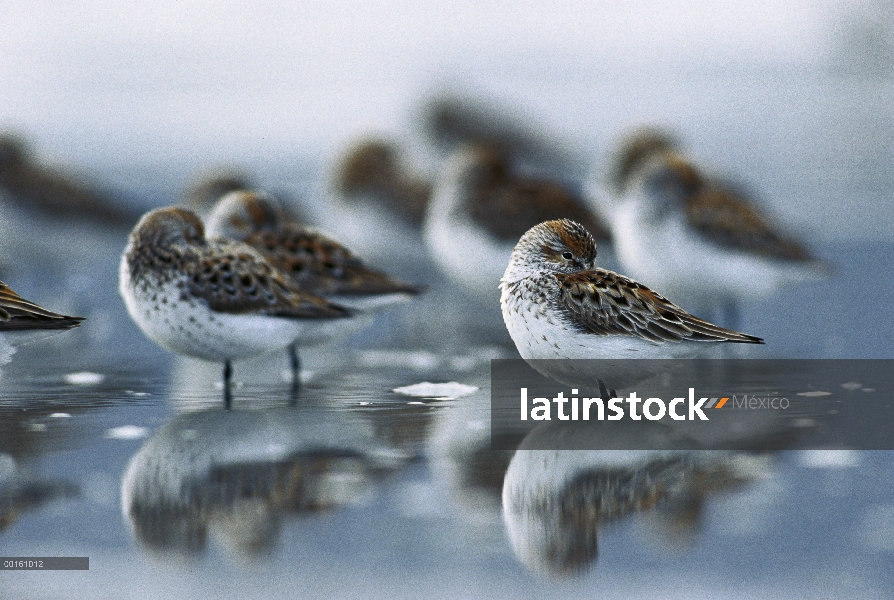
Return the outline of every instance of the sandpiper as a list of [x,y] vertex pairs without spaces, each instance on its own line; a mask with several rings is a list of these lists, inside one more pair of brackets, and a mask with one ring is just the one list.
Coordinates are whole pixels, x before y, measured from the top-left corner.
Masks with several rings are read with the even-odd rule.
[[671,135],[657,130],[648,130],[631,138],[617,157],[610,182],[614,198],[608,213],[619,261],[630,275],[700,310],[725,309],[725,325],[737,326],[737,302],[766,297],[785,284],[822,279],[830,269],[798,242],[780,231],[777,225],[728,183],[705,175],[678,150],[678,145]]
[[[697,356],[715,343],[763,343],[760,338],[720,327],[693,316],[650,288],[620,274],[595,267],[597,249],[594,239],[582,225],[568,219],[543,222],[532,228],[521,237],[513,252],[500,284],[502,313],[507,329],[523,359],[578,359],[689,358]],[[642,378],[635,365],[617,365],[630,371],[618,372],[610,382],[620,387]],[[534,369],[552,368],[548,363],[534,362]],[[556,369],[562,366],[560,362],[550,361]]]
[[430,263],[425,252],[418,252],[422,243],[421,228],[432,185],[420,173],[419,165],[409,164],[403,147],[396,141],[377,136],[362,137],[343,150],[333,161],[315,201],[308,204],[308,218],[300,220],[318,224],[339,239],[350,240],[352,249],[365,259],[406,277],[430,271]]
[[[349,308],[358,316],[408,300],[421,292],[422,288],[393,278],[382,272],[369,268],[346,248],[317,229],[303,226],[287,218],[272,198],[263,192],[247,191],[234,191],[221,198],[209,216],[207,231],[209,237],[235,240],[249,245],[262,254],[267,261],[288,275],[301,290],[320,296]],[[291,353],[293,368],[296,372],[299,367],[297,349],[292,344]],[[355,318],[340,323],[359,324],[359,320]],[[298,339],[296,345],[307,340]]]
[[304,291],[286,274],[269,263],[261,253],[242,242],[206,239],[203,224],[195,214],[182,208],[171,207],[153,210],[142,217],[132,232],[120,264],[119,289],[131,317],[149,338],[173,352],[213,362],[223,362],[225,400],[228,406],[231,361],[259,355],[288,346],[301,337],[310,334],[324,321],[349,317],[353,314],[347,309]]
[[567,139],[563,139],[539,124],[537,116],[526,111],[520,106],[502,105],[494,100],[460,92],[451,92],[431,96],[424,100],[420,112],[420,120],[423,132],[434,147],[444,154],[448,154],[463,144],[485,144],[508,156],[513,164],[523,164],[547,173],[564,181],[575,181],[581,179],[583,166],[588,163]]
[[596,215],[589,210],[581,199],[564,186],[545,179],[524,176],[514,171],[504,154],[489,145],[472,144],[460,147],[450,158],[438,182],[430,205],[425,228],[426,243],[434,260],[450,278],[478,297],[487,298],[495,296],[500,277],[519,237],[531,227],[545,220],[566,217],[585,223],[601,241],[608,242],[609,232]]
[[377,203],[383,208],[405,222],[418,228],[422,225],[431,187],[424,179],[410,175],[400,158],[398,149],[395,143],[375,138],[368,138],[360,141],[346,151],[335,170],[332,186],[348,202],[360,203],[364,201]]
[[137,215],[120,203],[116,203],[116,198],[110,194],[105,194],[73,177],[61,169],[45,165],[34,159],[26,142],[14,134],[0,134],[0,194],[6,201],[32,213],[47,217],[64,220],[90,221],[110,227],[129,226],[136,220]]

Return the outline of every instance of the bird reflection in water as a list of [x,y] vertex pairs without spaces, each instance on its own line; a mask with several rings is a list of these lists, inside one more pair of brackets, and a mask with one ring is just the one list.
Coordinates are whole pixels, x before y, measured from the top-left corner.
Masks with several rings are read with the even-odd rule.
[[77,485],[61,480],[38,479],[17,469],[14,460],[8,455],[0,454],[0,489],[0,534],[4,533],[27,513],[37,511],[47,505],[59,500],[75,498],[80,495],[80,489]]
[[503,489],[503,514],[507,533],[517,558],[534,573],[551,578],[566,578],[583,574],[595,565],[598,555],[598,534],[604,526],[640,515],[647,517],[648,533],[664,548],[673,548],[690,543],[700,530],[705,504],[716,495],[742,487],[766,474],[771,460],[768,455],[725,451],[640,451],[522,450],[516,452],[507,471]]
[[154,555],[199,555],[207,548],[209,536],[230,554],[241,558],[262,559],[273,552],[287,520],[336,510],[360,501],[372,482],[402,464],[404,456],[377,441],[367,425],[345,412],[300,411],[290,407],[270,410],[232,411],[211,410],[180,415],[163,427],[132,458],[122,479],[122,510],[136,540]]
[[42,404],[34,398],[22,402],[6,397],[0,409],[0,534],[4,534],[17,523],[28,520],[25,516],[37,514],[47,507],[66,500],[70,500],[82,496],[80,486],[66,479],[43,472],[44,457],[48,454],[69,448],[76,442],[79,433],[68,426],[67,419],[51,419],[50,416],[64,410],[74,413],[83,410],[83,406],[66,405],[64,401],[56,400],[51,404]]

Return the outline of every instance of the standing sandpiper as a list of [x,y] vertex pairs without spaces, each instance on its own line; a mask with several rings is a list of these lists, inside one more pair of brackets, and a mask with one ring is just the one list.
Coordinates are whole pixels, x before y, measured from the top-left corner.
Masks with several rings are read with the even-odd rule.
[[[422,288],[393,278],[382,272],[369,268],[345,247],[316,229],[305,227],[288,219],[270,197],[263,193],[250,191],[234,191],[222,197],[214,208],[208,220],[208,238],[220,238],[242,242],[254,248],[271,264],[289,276],[301,290],[320,296],[355,311],[355,318],[339,321],[343,333],[349,333],[366,325],[366,320],[358,317],[407,301],[421,292]],[[293,371],[297,374],[300,365],[296,346],[319,341],[301,337],[290,348]]]
[[119,288],[131,317],[149,338],[173,352],[204,360],[224,363],[225,404],[230,404],[229,384],[232,360],[252,357],[285,347],[311,332],[324,321],[351,317],[348,309],[303,291],[284,273],[266,261],[262,254],[241,242],[206,239],[203,224],[194,213],[180,208],[170,207],[151,211],[142,217],[132,232],[120,265]]
[[607,208],[618,257],[626,272],[642,281],[659,288],[679,301],[702,310],[723,309],[725,326],[738,327],[738,302],[767,297],[786,284],[820,280],[830,272],[829,267],[815,257],[799,242],[788,235],[732,184],[707,175],[677,149],[677,144],[669,134],[649,130],[631,138],[619,153],[611,178],[613,200]]
[[468,144],[461,146],[452,154],[438,180],[429,209],[425,227],[426,244],[436,263],[450,278],[478,297],[491,298],[515,243],[526,230],[545,220],[568,216],[586,224],[608,242],[608,231],[580,197],[561,184],[546,179],[524,175],[510,163],[508,156],[497,148],[484,144]]
[[[523,235],[516,246],[500,284],[502,312],[506,326],[523,359],[632,359],[693,358],[718,342],[763,343],[760,338],[720,327],[693,316],[651,289],[621,274],[595,267],[597,248],[592,236],[582,225],[567,219],[542,222]],[[611,383],[622,386],[638,375],[635,365],[625,364],[616,367],[630,369],[632,373],[615,373]],[[534,368],[573,368],[565,361],[533,364]]]

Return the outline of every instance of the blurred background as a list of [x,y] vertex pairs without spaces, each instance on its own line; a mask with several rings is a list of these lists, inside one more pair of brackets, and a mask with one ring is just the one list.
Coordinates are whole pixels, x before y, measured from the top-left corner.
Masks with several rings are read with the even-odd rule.
[[196,168],[220,162],[305,173],[359,134],[381,132],[399,135],[409,131],[422,100],[445,91],[466,94],[523,116],[526,122],[546,130],[595,165],[622,130],[645,122],[674,127],[694,153],[754,184],[779,219],[806,228],[811,238],[893,240],[894,114],[891,110],[894,72],[894,8],[889,0],[809,0],[786,2],[636,1],[619,5],[578,1],[421,3],[391,1],[307,3],[261,1],[256,3],[159,1],[139,8],[114,2],[63,2],[5,3],[0,12],[4,30],[0,40],[0,128],[20,132],[44,158],[67,165],[154,204],[181,193]]
[[[894,546],[891,453],[790,453],[777,457],[727,457],[676,477],[702,485],[662,515],[616,523],[601,532],[598,565],[594,523],[556,522],[540,506],[592,508],[597,491],[625,469],[581,454],[552,471],[516,461],[513,482],[533,517],[509,532],[500,500],[511,456],[489,451],[489,359],[516,356],[494,299],[474,300],[437,274],[417,229],[397,261],[369,261],[430,290],[339,348],[307,352],[301,403],[291,408],[285,352],[235,364],[236,411],[220,410],[220,367],[173,356],[146,339],[127,316],[117,291],[117,264],[133,221],[148,208],[179,203],[203,173],[238,172],[256,186],[273,190],[311,221],[336,231],[350,214],[325,198],[328,180],[345,149],[367,135],[394,140],[413,171],[430,181],[444,157],[426,130],[432,102],[451,97],[496,123],[508,122],[558,159],[561,177],[579,186],[590,173],[602,174],[619,140],[633,127],[655,124],[677,133],[693,160],[743,183],[772,217],[837,269],[828,280],[792,286],[745,307],[741,329],[768,339],[762,358],[891,358],[894,216],[894,2],[887,0],[704,1],[543,2],[206,2],[163,0],[137,6],[108,1],[0,2],[0,134],[19,136],[37,168],[3,180],[18,146],[0,143],[0,277],[24,297],[56,311],[88,317],[80,328],[5,356],[0,385],[0,547],[7,556],[90,555],[91,573],[21,573],[0,583],[2,598],[99,597],[113,589],[123,597],[415,597],[829,597],[890,598]],[[393,390],[424,381],[458,381],[480,389],[466,398],[408,397]],[[85,187],[105,194],[96,207],[85,199],[72,210],[35,211],[19,198],[53,198]],[[554,487],[555,501],[538,496],[541,477]],[[841,382],[848,395],[860,396],[865,382]],[[568,542],[563,555],[547,542]]]

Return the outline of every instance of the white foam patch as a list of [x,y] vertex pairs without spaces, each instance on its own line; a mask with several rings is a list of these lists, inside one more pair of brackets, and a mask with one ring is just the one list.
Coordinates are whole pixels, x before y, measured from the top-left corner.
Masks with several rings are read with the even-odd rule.
[[808,392],[803,392],[797,393],[798,396],[809,397],[819,397],[832,395],[832,393],[827,391],[810,391]]
[[393,392],[414,397],[451,399],[458,398],[468,395],[480,389],[474,386],[463,384],[457,382],[441,383],[422,382],[420,383],[393,389]]
[[0,338],[0,365],[3,365],[9,363],[16,352],[16,348],[10,344],[6,342],[4,338]]
[[148,428],[140,426],[130,425],[126,425],[108,429],[105,433],[105,437],[109,439],[130,440],[145,438],[149,432]]
[[96,385],[101,383],[105,380],[105,375],[98,373],[84,371],[82,372],[70,373],[65,375],[64,378],[65,382],[72,385]]
[[4,479],[8,479],[15,475],[17,471],[17,465],[15,460],[11,455],[0,452],[0,482],[4,482]]
[[60,412],[56,412],[58,413],[53,413],[48,416],[51,418],[70,418],[72,415],[68,413]]
[[841,384],[841,387],[847,390],[856,390],[862,388],[862,384],[858,382],[851,381],[846,383]]
[[839,469],[837,468],[851,468],[859,466],[861,461],[859,452],[847,450],[805,450],[800,453],[800,464],[805,467],[810,468]]

